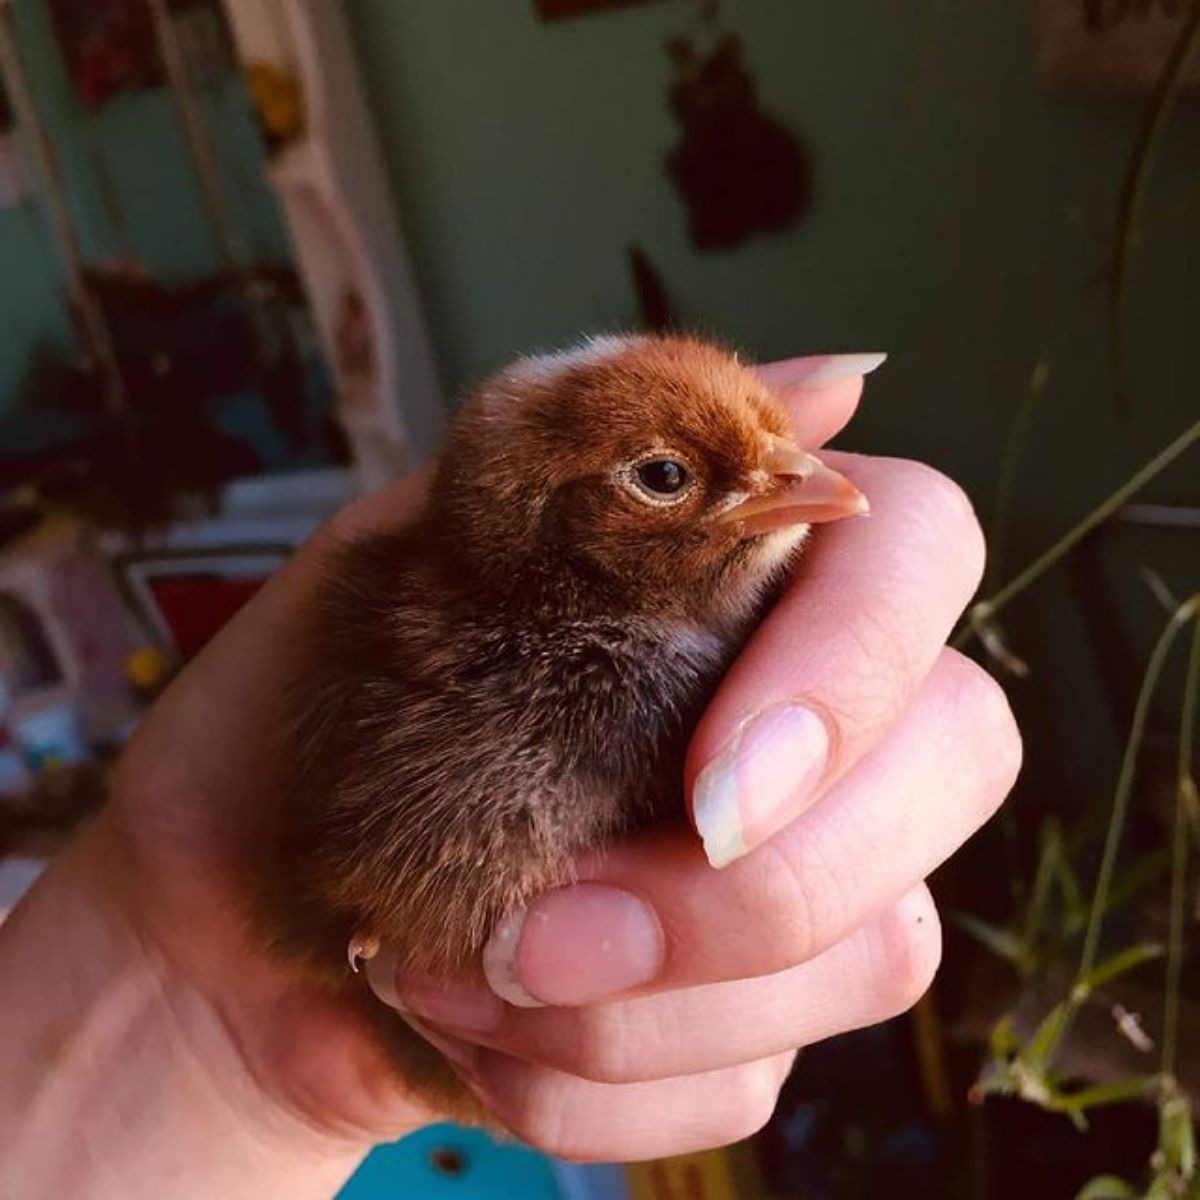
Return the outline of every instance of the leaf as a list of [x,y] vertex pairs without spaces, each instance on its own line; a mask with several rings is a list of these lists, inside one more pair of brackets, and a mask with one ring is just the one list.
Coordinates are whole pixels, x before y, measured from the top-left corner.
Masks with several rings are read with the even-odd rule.
[[1091,1179],[1076,1195],[1074,1200],[1138,1200],[1139,1194],[1130,1184],[1116,1176],[1107,1175]]
[[1007,1065],[999,1065],[993,1061],[984,1066],[979,1077],[968,1093],[968,1101],[973,1104],[978,1104],[988,1095],[999,1095],[1010,1096],[1018,1091],[1017,1083]]
[[1086,918],[1087,911],[1078,879],[1065,855],[1058,864],[1058,880],[1063,899],[1064,913],[1063,923],[1065,929],[1082,928]]
[[1020,1042],[1015,1032],[1011,1016],[1005,1015],[996,1022],[991,1031],[990,1038],[990,1047],[993,1058],[1005,1062],[1020,1049]]
[[1159,942],[1141,942],[1128,947],[1107,959],[1081,976],[1076,985],[1075,991],[1085,997],[1103,985],[1149,961],[1161,957],[1165,952],[1165,947]]
[[[1114,912],[1129,900],[1143,892],[1160,878],[1170,865],[1170,850],[1160,849],[1135,857],[1115,878],[1103,909],[1105,915]],[[1082,906],[1078,909],[1068,909],[1064,915],[1064,935],[1071,936],[1079,932],[1085,925],[1089,913]]]
[[1191,1180],[1196,1170],[1196,1147],[1190,1105],[1186,1096],[1175,1091],[1160,1105],[1160,1123],[1159,1146],[1170,1166],[1185,1180]]
[[1179,781],[1179,798],[1184,807],[1187,814],[1194,841],[1200,847],[1200,798],[1195,781],[1190,775]]
[[949,914],[952,921],[993,953],[1020,968],[1027,961],[1027,951],[1021,940],[1009,930],[993,925],[969,913],[958,911]]
[[1063,1103],[1070,1109],[1081,1112],[1105,1105],[1141,1098],[1158,1083],[1157,1077],[1139,1077],[1096,1086],[1063,1096]]
[[1039,1026],[1029,1044],[1027,1056],[1031,1062],[1042,1063],[1048,1059],[1055,1049],[1072,1012],[1071,1006],[1067,1002],[1063,1002],[1051,1009]]
[[1048,817],[1043,822],[1039,832],[1040,850],[1031,895],[1026,912],[1024,939],[1027,944],[1031,944],[1043,928],[1052,885],[1057,881],[1063,858],[1062,836],[1059,824],[1054,818]]
[[1120,873],[1114,880],[1107,907],[1106,912],[1115,911],[1127,901],[1145,890],[1157,881],[1166,871],[1170,864],[1171,857],[1168,849],[1164,848],[1135,857]]

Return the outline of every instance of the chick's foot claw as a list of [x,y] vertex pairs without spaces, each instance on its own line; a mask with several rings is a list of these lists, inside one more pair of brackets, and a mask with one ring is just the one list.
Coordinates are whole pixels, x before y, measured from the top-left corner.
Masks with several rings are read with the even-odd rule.
[[379,938],[373,934],[357,932],[350,939],[347,950],[347,957],[350,968],[356,975],[359,971],[359,962],[371,960],[378,955],[381,945]]

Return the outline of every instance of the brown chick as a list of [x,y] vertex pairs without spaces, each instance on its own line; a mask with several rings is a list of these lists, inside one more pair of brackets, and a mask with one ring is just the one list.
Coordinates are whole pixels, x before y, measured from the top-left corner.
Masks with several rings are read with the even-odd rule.
[[[481,951],[498,920],[543,890],[570,879],[573,856],[663,815],[683,816],[682,763],[692,725],[812,523],[867,511],[866,500],[847,480],[792,443],[785,412],[757,376],[724,350],[696,339],[631,336],[593,339],[566,353],[521,360],[483,384],[460,411],[421,515],[410,526],[347,545],[332,562],[313,626],[312,664],[297,688],[293,775],[286,798],[279,864],[270,888],[275,925],[284,944],[342,980],[383,942],[408,970],[439,975],[479,977]],[[425,1088],[444,1105],[454,1086],[427,1062]],[[414,1041],[404,1057],[422,1057]]]

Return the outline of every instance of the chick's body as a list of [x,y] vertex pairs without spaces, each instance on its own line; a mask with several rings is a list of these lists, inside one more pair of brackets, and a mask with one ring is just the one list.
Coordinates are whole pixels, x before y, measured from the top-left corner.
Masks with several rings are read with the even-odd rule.
[[672,806],[679,813],[684,737],[724,659],[727,639],[648,615],[626,613],[586,586],[521,575],[506,592],[484,585],[447,553],[443,532],[432,522],[352,549],[326,599],[324,662],[300,727],[305,777],[291,831],[299,874],[293,900],[305,901],[323,935],[320,953],[343,970],[349,937],[369,929],[414,969],[438,974],[468,969],[497,919],[537,891],[564,878],[574,853]]
[[786,416],[756,376],[723,350],[692,339],[635,338],[593,340],[571,353],[521,361],[483,385],[461,410],[422,515],[409,527],[348,545],[334,559],[313,627],[312,665],[298,686],[294,773],[285,802],[276,910],[285,943],[344,977],[349,940],[385,944],[403,967],[428,974],[478,973],[481,951],[495,923],[534,894],[569,877],[574,856],[661,814],[683,815],[682,758],[693,723],[809,522],[864,510],[862,498],[846,481],[789,443]]

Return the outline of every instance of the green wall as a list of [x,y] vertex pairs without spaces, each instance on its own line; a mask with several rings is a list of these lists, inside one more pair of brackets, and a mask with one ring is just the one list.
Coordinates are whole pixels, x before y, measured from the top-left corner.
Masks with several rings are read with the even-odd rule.
[[[635,311],[623,253],[630,239],[646,246],[688,318],[767,357],[833,349],[885,349],[892,352],[847,440],[853,446],[930,460],[963,481],[985,510],[990,502],[1002,441],[1040,337],[1067,312],[1102,256],[1121,177],[1142,110],[1138,99],[1049,95],[1036,78],[1028,5],[1004,1],[723,0],[724,20],[742,33],[763,102],[810,143],[819,177],[818,209],[800,229],[729,253],[698,255],[687,242],[683,210],[663,175],[662,158],[678,136],[664,104],[668,72],[662,41],[689,20],[694,6],[671,0],[549,26],[537,22],[530,0],[345,0],[447,381],[460,385],[520,350],[628,321]],[[1115,418],[1106,371],[1100,305],[1093,301],[1069,327],[1021,474],[1014,557],[1044,546],[1198,411],[1192,349],[1200,303],[1200,245],[1194,208],[1148,241],[1133,271],[1131,351],[1137,397],[1134,420]],[[1056,706],[1051,728],[1064,745],[1062,774],[1050,786],[1076,787],[1072,764],[1110,766],[1109,728],[1074,602],[1053,586],[1017,616],[1018,642],[1041,669],[1026,702]],[[1200,113],[1190,101],[1175,116],[1152,196],[1163,203],[1200,175]],[[1183,534],[1146,553],[1179,590],[1200,585],[1200,557]],[[1194,496],[1195,456],[1156,488],[1157,497]],[[1136,584],[1128,602],[1135,623],[1150,629],[1160,618],[1154,601]]]
[[[17,32],[32,87],[64,174],[70,207],[87,258],[92,261],[132,255],[143,263],[153,278],[166,283],[195,279],[217,268],[220,261],[169,93],[162,88],[126,94],[92,114],[77,103],[56,44],[47,0],[16,0]],[[32,201],[0,211],[0,411],[13,403],[32,348],[41,340],[62,345],[71,338],[61,292],[63,275],[57,250],[38,204]],[[203,109],[222,170],[226,198],[240,243],[254,257],[287,258],[291,255],[272,193],[262,181],[263,151],[241,78],[233,74],[203,89]]]
[[57,261],[42,224],[31,211],[22,205],[0,210],[0,413],[12,402],[24,374],[32,348],[41,341],[57,345],[67,344],[70,334],[67,317],[60,294]]
[[[980,485],[990,476],[1003,423],[1037,336],[1096,262],[1140,109],[1136,101],[1048,97],[1035,78],[1026,6],[976,0],[970,4],[724,0],[725,20],[743,34],[765,106],[782,115],[813,148],[819,179],[818,209],[804,226],[786,236],[760,239],[733,253],[696,254],[687,242],[682,210],[660,165],[677,134],[663,102],[668,73],[661,43],[684,24],[691,6],[669,1],[547,26],[534,19],[532,0],[346,0],[447,378],[460,384],[523,348],[627,320],[634,310],[622,248],[634,238],[649,250],[688,317],[767,356],[833,348],[890,349],[894,359],[874,387],[862,435],[877,443],[947,461]],[[1137,274],[1155,289],[1134,310],[1142,319],[1137,372],[1165,428],[1179,423],[1191,400],[1176,373],[1188,360],[1186,330],[1200,294],[1194,270],[1199,239],[1174,232]],[[1181,113],[1170,138],[1160,194],[1200,168],[1200,122],[1194,109]],[[1079,342],[1066,373],[1080,408],[1107,414],[1101,373],[1084,362],[1097,348]],[[1128,431],[1107,430],[1103,418],[1089,431],[1110,449],[1126,448]],[[1146,420],[1132,434],[1149,447],[1159,432]]]

